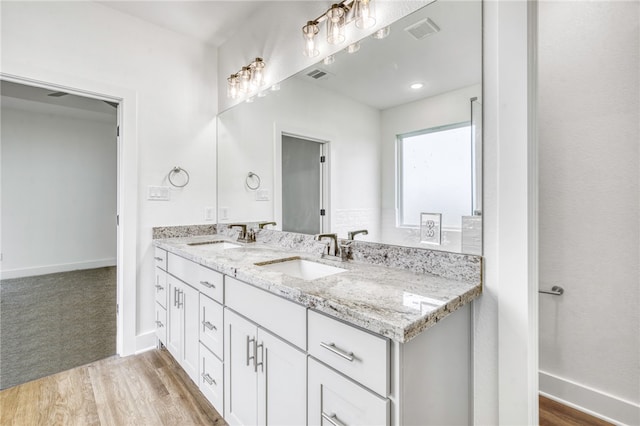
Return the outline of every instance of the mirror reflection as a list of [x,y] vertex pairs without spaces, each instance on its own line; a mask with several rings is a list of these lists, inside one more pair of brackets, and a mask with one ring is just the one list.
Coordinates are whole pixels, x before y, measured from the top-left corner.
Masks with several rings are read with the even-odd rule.
[[218,219],[220,223],[276,221],[276,229],[312,234],[332,232],[346,238],[475,254],[481,254],[482,198],[481,147],[481,1],[439,1],[428,5],[338,53],[327,58],[279,84],[276,90],[267,90],[250,103],[243,103],[221,113],[218,118]]

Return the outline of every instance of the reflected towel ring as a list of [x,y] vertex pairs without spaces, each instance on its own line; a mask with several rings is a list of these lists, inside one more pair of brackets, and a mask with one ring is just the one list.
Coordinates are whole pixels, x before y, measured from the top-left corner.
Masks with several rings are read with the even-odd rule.
[[[176,166],[168,173],[168,179],[169,181],[174,187],[181,188],[185,187],[189,182],[190,180],[190,176],[188,172],[184,169],[180,167]],[[174,183],[172,179],[172,175],[176,174],[180,174],[178,173],[184,173],[186,177],[186,181],[182,184],[178,184]]]
[[[249,172],[245,180],[245,183],[247,187],[251,190],[255,190],[259,189],[261,184],[261,180],[259,176],[253,172]],[[251,181],[254,181],[253,185],[252,186]]]

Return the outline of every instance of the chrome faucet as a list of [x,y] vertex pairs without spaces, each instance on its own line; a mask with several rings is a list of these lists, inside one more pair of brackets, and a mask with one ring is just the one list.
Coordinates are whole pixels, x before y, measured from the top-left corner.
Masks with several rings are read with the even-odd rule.
[[271,225],[275,226],[277,225],[276,222],[271,221],[269,222],[262,222],[258,224],[259,229],[264,229],[266,226]]
[[332,256],[340,256],[340,249],[338,245],[338,241],[337,234],[333,233],[334,234],[318,234],[315,236],[315,240],[320,241],[324,238],[328,238],[332,240],[333,244],[329,243],[326,254]]
[[348,232],[348,239],[350,240],[354,240],[356,235],[360,234],[367,235],[368,235],[368,230],[364,229],[361,230],[353,231]]

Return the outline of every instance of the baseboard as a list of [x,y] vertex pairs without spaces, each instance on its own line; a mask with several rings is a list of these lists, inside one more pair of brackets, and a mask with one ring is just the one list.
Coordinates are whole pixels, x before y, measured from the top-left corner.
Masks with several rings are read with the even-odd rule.
[[0,278],[4,280],[16,278],[37,276],[42,275],[80,270],[85,270],[111,266],[116,266],[116,258],[108,258],[106,259],[101,259],[79,262],[41,266],[37,266],[33,267],[7,270],[0,271]]
[[148,332],[140,334],[136,336],[136,350],[135,354],[137,354],[151,350],[156,348],[156,335],[154,330]]
[[539,389],[541,395],[549,398],[603,420],[620,425],[636,425],[640,424],[640,405],[633,402],[624,400],[600,391],[542,371],[539,371]]

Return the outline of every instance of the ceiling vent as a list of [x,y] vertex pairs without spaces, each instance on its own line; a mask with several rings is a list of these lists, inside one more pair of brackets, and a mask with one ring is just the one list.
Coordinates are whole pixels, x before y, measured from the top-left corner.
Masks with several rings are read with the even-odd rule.
[[404,29],[406,31],[417,40],[420,40],[426,37],[436,33],[440,31],[440,29],[430,18],[426,18]]
[[306,75],[311,78],[315,80],[323,80],[327,79],[331,75],[328,72],[320,69],[315,69],[306,74]]

